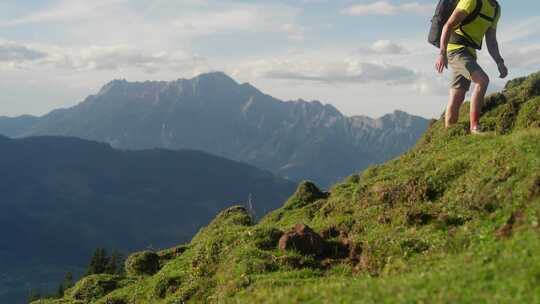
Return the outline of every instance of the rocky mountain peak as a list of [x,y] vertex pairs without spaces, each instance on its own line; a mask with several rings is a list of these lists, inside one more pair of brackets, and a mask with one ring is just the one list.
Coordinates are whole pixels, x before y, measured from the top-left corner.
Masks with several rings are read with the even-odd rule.
[[128,81],[125,79],[114,79],[103,86],[100,90],[97,95],[104,95],[115,90],[121,89],[123,87],[128,84]]
[[194,92],[199,93],[225,92],[235,91],[239,89],[239,84],[233,79],[226,74],[222,72],[212,72],[203,74],[189,80],[188,81],[192,84]]
[[214,83],[218,83],[231,84],[238,85],[238,83],[232,78],[225,73],[220,71],[215,71],[217,72],[212,72],[200,74],[191,80],[202,82],[200,81],[204,81]]
[[[311,179],[325,186],[361,169],[374,162],[379,162],[394,157],[410,148],[427,128],[427,119],[411,123],[406,120],[407,114],[400,112],[388,115],[388,123],[381,119],[346,117],[333,106],[317,101],[298,100],[285,102],[263,93],[248,83],[241,84],[222,72],[211,72],[189,79],[164,81],[129,82],[123,79],[111,81],[96,95],[91,96],[83,103],[72,108],[56,111],[27,123],[21,120],[0,122],[0,133],[16,136],[51,135],[72,136],[109,143],[115,148],[130,149],[166,148],[170,149],[189,148],[248,163],[293,180]],[[411,134],[405,138],[402,134]]]

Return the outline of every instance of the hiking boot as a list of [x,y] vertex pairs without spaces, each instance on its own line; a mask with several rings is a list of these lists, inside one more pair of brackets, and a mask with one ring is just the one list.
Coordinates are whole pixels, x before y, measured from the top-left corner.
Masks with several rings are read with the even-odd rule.
[[471,128],[470,132],[472,136],[473,135],[486,135],[487,133],[482,131],[480,127],[474,127],[476,128]]

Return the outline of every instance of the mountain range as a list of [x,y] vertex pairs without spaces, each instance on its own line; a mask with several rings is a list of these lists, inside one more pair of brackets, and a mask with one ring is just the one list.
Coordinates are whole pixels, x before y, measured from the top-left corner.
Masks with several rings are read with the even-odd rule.
[[239,203],[246,204],[251,195],[254,213],[260,216],[280,206],[282,201],[295,190],[294,183],[249,165],[191,150],[174,151],[161,149],[134,151],[115,150],[107,144],[74,138],[56,137],[33,137],[13,140],[0,135],[0,270],[0,303],[22,303],[30,288],[41,286],[43,291],[55,288],[64,275],[57,269],[77,271],[85,265],[94,249],[100,247],[126,252],[148,248],[163,248],[188,240],[223,208]]
[[124,80],[116,80],[107,84],[96,94],[90,96],[74,107],[55,110],[41,117],[25,116],[12,118],[0,117],[0,133],[12,137],[21,137],[41,135],[69,136],[110,143],[114,147],[124,149],[148,149],[157,147],[171,149],[193,149],[251,164],[292,180],[312,180],[323,186],[328,186],[346,176],[359,171],[374,163],[380,163],[397,156],[411,148],[428,126],[429,120],[399,111],[374,119],[363,116],[346,117],[331,105],[300,100],[284,102],[263,93],[248,83],[240,84],[222,72],[215,72],[201,75],[192,79],[182,79],[170,82],[128,82]]

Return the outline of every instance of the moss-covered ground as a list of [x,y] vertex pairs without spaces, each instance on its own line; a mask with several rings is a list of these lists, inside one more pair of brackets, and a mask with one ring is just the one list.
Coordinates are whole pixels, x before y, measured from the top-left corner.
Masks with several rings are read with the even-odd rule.
[[[111,280],[117,282],[106,288],[90,285],[87,278],[68,291],[63,299],[42,301],[42,303],[89,303],[110,304],[161,303],[470,303],[540,303],[540,73],[509,82],[504,91],[488,97],[481,122],[490,131],[484,136],[467,135],[467,103],[463,107],[460,122],[448,131],[444,129],[441,121],[435,122],[414,149],[399,158],[350,177],[323,194],[311,184],[305,182],[282,208],[269,214],[258,223],[254,223],[245,209],[238,207],[225,210],[208,226],[202,229],[189,244],[159,253],[161,266],[157,274],[126,277],[89,278],[94,282]],[[306,224],[326,237],[329,248],[324,256],[302,255],[294,251],[280,251],[277,246],[280,236],[298,222]],[[349,249],[345,254],[339,249],[345,235]]]

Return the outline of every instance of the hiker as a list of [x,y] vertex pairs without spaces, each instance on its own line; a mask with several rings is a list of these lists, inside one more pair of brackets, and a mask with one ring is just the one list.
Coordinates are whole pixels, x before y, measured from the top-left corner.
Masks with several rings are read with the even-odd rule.
[[[471,100],[470,115],[470,134],[482,134],[479,122],[480,115],[490,78],[478,64],[476,51],[481,49],[484,36],[486,37],[487,50],[497,65],[501,78],[505,78],[508,74],[508,70],[500,53],[497,38],[497,26],[501,13],[500,7],[496,0],[441,0],[438,10],[445,10],[444,5],[451,5],[448,18],[440,30],[439,45],[440,51],[434,67],[441,74],[449,64],[453,72],[449,101],[446,112],[445,123],[446,128],[458,122],[459,110],[472,81],[475,85]],[[436,21],[432,26],[437,26]]]

